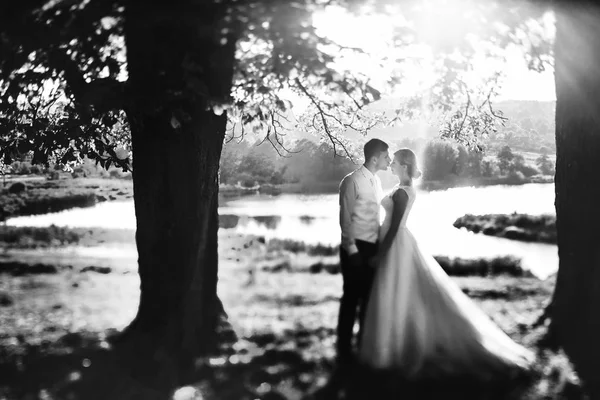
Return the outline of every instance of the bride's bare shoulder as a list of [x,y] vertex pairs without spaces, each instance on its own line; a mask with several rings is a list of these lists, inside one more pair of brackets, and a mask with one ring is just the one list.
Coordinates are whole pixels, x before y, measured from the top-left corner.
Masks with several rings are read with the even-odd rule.
[[399,185],[398,186],[394,188],[390,194],[390,197],[397,197],[399,196],[404,197],[405,194],[408,198],[413,197],[416,193],[416,191],[413,186],[409,186]]
[[400,199],[405,198],[411,196],[409,192],[409,188],[405,186],[398,185],[390,194],[390,197],[394,199]]

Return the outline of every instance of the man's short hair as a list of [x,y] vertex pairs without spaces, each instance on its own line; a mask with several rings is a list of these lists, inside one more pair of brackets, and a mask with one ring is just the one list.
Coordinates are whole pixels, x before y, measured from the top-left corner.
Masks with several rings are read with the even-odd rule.
[[374,156],[378,156],[382,151],[388,151],[389,147],[387,143],[379,139],[374,138],[368,141],[364,146],[364,152],[365,162],[367,162],[370,158]]

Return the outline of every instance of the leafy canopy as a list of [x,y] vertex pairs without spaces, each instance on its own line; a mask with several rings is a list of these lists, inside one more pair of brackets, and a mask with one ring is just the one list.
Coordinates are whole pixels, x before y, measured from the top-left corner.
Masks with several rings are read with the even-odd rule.
[[[415,111],[438,110],[441,136],[476,145],[477,139],[502,122],[502,114],[493,109],[492,102],[500,74],[495,72],[481,85],[473,87],[468,78],[478,53],[500,60],[507,45],[516,44],[528,48],[530,68],[541,70],[549,63],[550,43],[547,33],[529,18],[540,18],[545,10],[533,3],[477,0],[450,1],[322,0],[215,0],[211,2],[188,2],[187,7],[162,5],[175,13],[214,12],[217,8],[224,17],[211,28],[215,42],[225,44],[229,39],[237,42],[235,73],[230,96],[224,99],[209,92],[192,57],[185,66],[187,89],[216,114],[228,113],[232,135],[242,135],[249,130],[262,135],[277,148],[284,150],[283,133],[292,124],[290,95],[305,98],[309,105],[295,123],[327,138],[336,153],[347,151],[342,133],[350,128],[364,133],[378,124],[389,123],[414,115]],[[139,94],[132,92],[127,83],[127,55],[124,34],[126,0],[24,0],[19,2],[4,2],[0,7],[0,159],[7,164],[17,157],[31,152],[36,163],[60,162],[67,165],[88,156],[106,167],[114,163],[126,170],[130,168],[130,141],[127,113],[139,106]],[[369,76],[339,62],[343,57],[372,56],[362,50],[339,44],[321,34],[313,22],[314,13],[340,6],[357,15],[376,13],[389,15],[393,29],[389,38],[390,54],[371,59],[384,66],[389,75],[385,87],[374,87]],[[366,106],[380,99],[383,91],[391,91],[402,79],[402,69],[413,60],[396,55],[407,49],[424,45],[430,49],[437,77],[425,96],[418,93],[392,112],[374,114]],[[175,130],[192,117],[172,106],[172,125]],[[146,110],[171,104],[172,99],[163,98],[160,105],[146,105]]]

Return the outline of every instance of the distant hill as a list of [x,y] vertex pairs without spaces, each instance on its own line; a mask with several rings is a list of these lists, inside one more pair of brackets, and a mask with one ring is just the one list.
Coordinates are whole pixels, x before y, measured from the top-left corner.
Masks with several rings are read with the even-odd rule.
[[500,110],[510,119],[522,119],[526,117],[543,118],[541,117],[554,118],[556,102],[554,101],[535,101],[527,100],[529,101],[517,100],[507,100],[500,102],[494,103],[494,107]]
[[499,128],[497,133],[491,134],[487,141],[488,147],[498,149],[499,147],[507,145],[516,150],[528,152],[539,152],[541,147],[545,147],[551,153],[555,153],[555,101],[519,101],[513,100],[495,103],[495,107],[503,112],[508,119],[504,127]]

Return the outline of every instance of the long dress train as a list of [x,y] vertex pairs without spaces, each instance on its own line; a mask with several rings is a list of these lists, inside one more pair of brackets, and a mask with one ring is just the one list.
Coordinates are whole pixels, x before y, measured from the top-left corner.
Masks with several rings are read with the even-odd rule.
[[[414,187],[399,187],[395,190],[405,190],[408,195],[408,203],[397,234],[389,251],[378,266],[365,318],[363,338],[359,352],[359,359],[369,366],[382,369],[399,369],[408,377],[439,376],[473,376],[483,379],[495,378],[501,372],[517,369],[528,369],[534,358],[533,353],[510,339],[449,277],[432,256],[424,253],[405,224],[415,199]],[[389,227],[393,206],[392,193],[382,200],[386,216],[379,235],[382,240]]]

